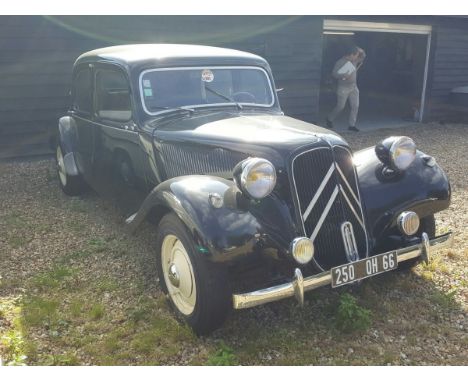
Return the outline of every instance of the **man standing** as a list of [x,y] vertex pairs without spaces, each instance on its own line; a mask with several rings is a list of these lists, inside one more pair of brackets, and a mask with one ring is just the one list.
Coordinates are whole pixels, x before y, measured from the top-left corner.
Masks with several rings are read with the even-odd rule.
[[348,100],[350,105],[349,126],[349,130],[354,131],[359,131],[356,127],[356,123],[359,106],[359,90],[357,86],[357,72],[365,58],[365,54],[364,50],[354,45],[348,47],[345,55],[336,62],[332,74],[337,81],[337,103],[335,107],[329,115],[326,122],[328,128],[332,129],[334,120],[343,110]]

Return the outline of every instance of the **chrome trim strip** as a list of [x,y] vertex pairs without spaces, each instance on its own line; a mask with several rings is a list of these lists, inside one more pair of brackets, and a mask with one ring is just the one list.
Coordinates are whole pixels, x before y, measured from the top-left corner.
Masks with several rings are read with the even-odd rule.
[[359,223],[365,231],[365,229],[364,224],[352,205],[341,184],[339,186],[345,199],[348,204],[350,208],[354,214]]
[[334,190],[318,221],[310,238],[313,242],[317,235],[322,225],[338,194],[339,190],[339,189],[338,185],[336,185]]
[[353,197],[357,204],[360,204],[360,200],[358,200],[358,199],[354,193],[346,178],[343,173],[339,165],[337,164],[336,163],[336,167],[340,175],[348,188],[348,189]]
[[[241,309],[248,308],[294,296],[299,300],[299,304],[303,299],[303,294],[301,290],[305,292],[315,289],[319,287],[331,284],[331,271],[326,271],[303,279],[300,269],[296,269],[294,274],[293,281],[268,288],[241,294],[234,294],[232,295],[234,309]],[[448,233],[427,241],[427,234],[423,233],[420,244],[396,250],[398,263],[422,256],[425,251],[429,256],[429,251],[437,251],[444,248],[450,247],[453,239],[452,233]]]
[[323,190],[327,184],[334,171],[335,165],[334,161],[329,169],[327,173],[312,199],[303,215],[303,221],[307,220],[308,217],[313,208],[321,194]]

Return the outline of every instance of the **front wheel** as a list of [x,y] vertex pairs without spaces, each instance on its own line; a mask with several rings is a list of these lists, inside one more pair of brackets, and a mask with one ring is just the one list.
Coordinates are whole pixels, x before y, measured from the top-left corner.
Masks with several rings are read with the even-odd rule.
[[185,226],[173,212],[163,217],[159,225],[157,236],[157,264],[159,279],[162,290],[166,293],[175,312],[189,324],[197,335],[203,335],[211,332],[222,325],[231,308],[231,298],[229,284],[225,269],[209,262],[206,258],[206,254],[198,253],[196,244]]

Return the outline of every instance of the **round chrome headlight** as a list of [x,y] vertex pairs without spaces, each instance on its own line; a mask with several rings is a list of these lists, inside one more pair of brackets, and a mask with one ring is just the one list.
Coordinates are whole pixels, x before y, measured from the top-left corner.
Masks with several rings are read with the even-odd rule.
[[401,170],[405,170],[413,162],[416,157],[416,146],[414,142],[411,138],[404,136],[399,138],[391,145],[390,150],[391,160],[393,164],[397,169]]
[[389,137],[380,142],[375,148],[376,155],[384,164],[396,170],[402,171],[407,169],[416,158],[416,146],[414,142],[411,138],[404,136],[398,137]]
[[261,199],[269,195],[273,190],[276,184],[276,170],[272,163],[265,159],[259,158],[248,158],[238,164],[234,170],[234,179],[237,185],[249,198],[256,199]]
[[314,250],[315,252],[313,241],[308,238],[304,237],[300,237],[294,239],[291,243],[291,253],[295,260],[300,264],[306,264],[312,259],[314,255]]
[[420,225],[420,221],[419,217],[416,212],[410,211],[404,211],[398,216],[397,221],[399,230],[404,234],[410,236],[414,235],[418,230]]

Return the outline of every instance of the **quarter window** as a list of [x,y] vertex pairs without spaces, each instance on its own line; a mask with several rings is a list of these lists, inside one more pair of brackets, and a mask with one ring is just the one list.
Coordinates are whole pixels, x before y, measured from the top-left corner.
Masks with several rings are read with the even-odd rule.
[[126,77],[121,72],[114,70],[99,70],[96,75],[96,113],[99,118],[106,120],[121,122],[125,122],[131,120],[131,103],[129,87]]
[[74,83],[74,95],[73,108],[74,110],[90,114],[92,110],[92,81],[91,72],[90,68],[86,67],[78,71],[75,76]]

